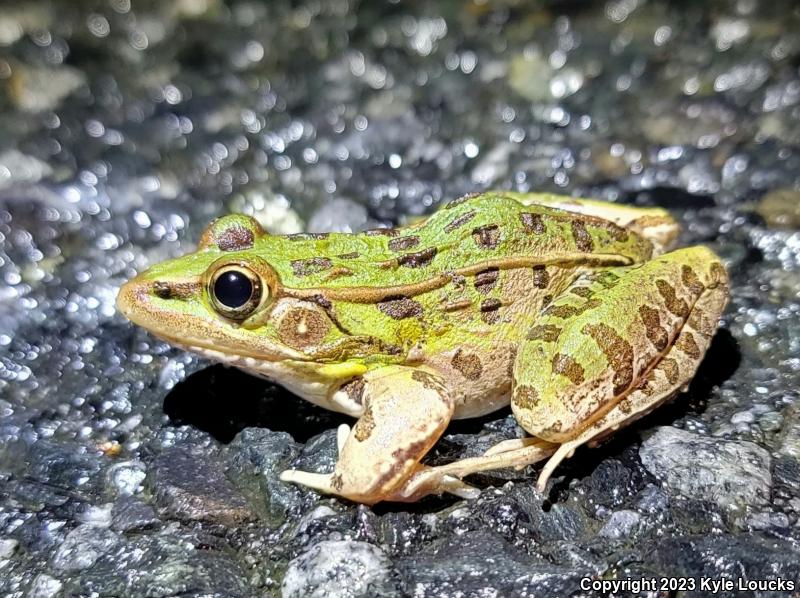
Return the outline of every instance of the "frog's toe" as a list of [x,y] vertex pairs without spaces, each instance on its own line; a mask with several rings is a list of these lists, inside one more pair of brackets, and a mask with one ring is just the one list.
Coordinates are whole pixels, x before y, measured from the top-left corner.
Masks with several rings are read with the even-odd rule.
[[349,425],[345,424],[341,424],[337,430],[337,444],[338,454],[341,455],[344,446],[350,434],[351,429]]
[[331,494],[335,493],[332,483],[333,474],[323,474],[307,472],[296,470],[285,470],[280,474],[279,479],[284,482],[293,483],[326,494]]
[[551,444],[536,437],[523,437],[525,438],[511,439],[502,441],[488,449],[483,455],[487,457],[494,456],[513,451],[533,446],[543,446]]
[[452,494],[464,499],[475,499],[479,497],[481,492],[479,488],[472,486],[453,476],[445,475],[440,484],[440,490]]

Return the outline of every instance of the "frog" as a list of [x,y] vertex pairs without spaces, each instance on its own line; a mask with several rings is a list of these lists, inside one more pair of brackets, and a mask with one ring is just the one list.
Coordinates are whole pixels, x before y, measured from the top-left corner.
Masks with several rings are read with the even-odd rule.
[[[116,306],[129,320],[175,346],[262,377],[323,408],[351,416],[356,422],[339,426],[336,432],[338,459],[331,473],[285,470],[280,480],[369,506],[382,501],[409,502],[445,493],[469,500],[481,490],[464,479],[476,473],[505,468],[523,469],[543,462],[535,487],[543,496],[557,467],[584,445],[594,446],[686,389],[712,341],[729,297],[729,278],[723,261],[706,245],[673,248],[681,227],[666,209],[536,192],[489,191],[462,196],[428,216],[402,226],[354,232],[270,234],[250,215],[228,214],[207,225],[194,252],[154,265],[120,287]],[[509,406],[521,432],[482,453],[435,466],[423,460],[453,420],[480,417]]]

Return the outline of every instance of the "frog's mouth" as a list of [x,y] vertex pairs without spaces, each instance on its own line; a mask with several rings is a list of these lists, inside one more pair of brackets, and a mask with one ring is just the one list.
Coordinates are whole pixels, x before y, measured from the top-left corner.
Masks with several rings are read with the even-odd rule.
[[[344,358],[366,358],[379,354],[392,358],[400,358],[403,352],[400,347],[389,345],[371,336],[349,335],[323,345],[313,346],[298,350],[276,341],[268,336],[243,327],[237,327],[214,316],[201,304],[184,299],[166,299],[160,295],[162,286],[159,282],[139,276],[124,284],[120,289],[117,299],[117,309],[132,322],[172,345],[200,354],[214,360],[246,369],[263,368],[270,369],[265,364],[283,362],[328,364],[341,362]],[[172,283],[173,288],[191,285],[191,281]]]
[[[234,363],[242,360],[279,362],[288,360],[307,361],[309,357],[288,347],[272,342],[267,338],[243,329],[221,324],[218,319],[210,315],[204,307],[182,299],[166,299],[160,295],[161,284],[157,281],[149,280],[139,276],[127,282],[120,288],[116,303],[117,309],[133,323],[147,330],[157,337],[173,345],[198,353],[210,356],[217,361]],[[187,281],[185,285],[193,284]]]

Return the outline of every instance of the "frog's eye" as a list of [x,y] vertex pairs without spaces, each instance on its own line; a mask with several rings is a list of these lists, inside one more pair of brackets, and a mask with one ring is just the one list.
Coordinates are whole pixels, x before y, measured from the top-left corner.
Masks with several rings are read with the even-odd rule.
[[221,267],[215,271],[210,280],[209,293],[214,307],[222,315],[233,320],[244,320],[256,310],[261,303],[265,293],[268,294],[268,288],[263,285],[258,275],[246,267],[236,264],[229,264]]

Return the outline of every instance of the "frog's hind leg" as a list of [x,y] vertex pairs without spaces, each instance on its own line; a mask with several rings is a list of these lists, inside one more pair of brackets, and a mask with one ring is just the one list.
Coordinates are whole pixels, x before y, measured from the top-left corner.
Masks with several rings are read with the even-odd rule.
[[[502,451],[477,457],[466,458],[445,465],[432,467],[420,465],[418,469],[403,487],[401,491],[405,497],[420,496],[430,492],[426,488],[437,488],[465,498],[475,498],[479,494],[478,490],[461,482],[461,478],[479,472],[507,468],[519,469],[543,460],[552,455],[559,446],[535,438],[536,442],[517,446],[515,441],[515,448],[507,448]],[[391,500],[401,500],[398,495]]]
[[727,299],[727,274],[716,256],[703,246],[673,252],[639,266],[610,269],[581,277],[547,308],[529,333],[518,354],[514,371],[515,385],[512,396],[512,409],[520,424],[534,436],[560,445],[541,472],[537,486],[542,491],[555,468],[579,446],[608,434],[648,412],[673,395],[691,379],[708,347]]
[[422,468],[419,462],[438,439],[450,421],[454,410],[453,401],[440,376],[432,370],[399,366],[388,366],[364,374],[364,412],[352,430],[344,424],[337,431],[339,457],[333,474],[320,474],[290,470],[280,475],[282,480],[303,485],[324,493],[342,496],[357,502],[371,504],[384,500],[411,501],[427,494],[445,491],[463,495],[471,488],[451,476],[425,482],[414,478],[413,491],[408,488],[411,480]]

